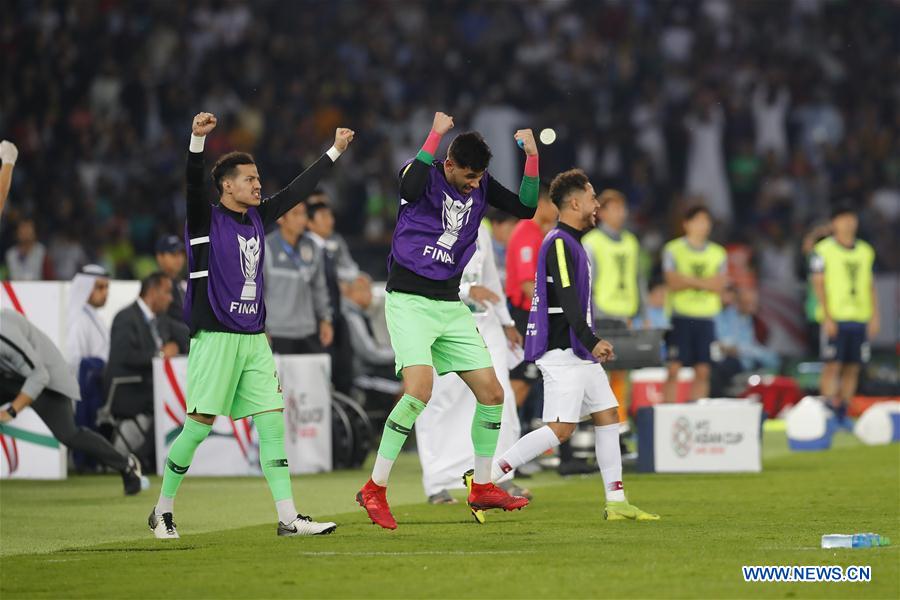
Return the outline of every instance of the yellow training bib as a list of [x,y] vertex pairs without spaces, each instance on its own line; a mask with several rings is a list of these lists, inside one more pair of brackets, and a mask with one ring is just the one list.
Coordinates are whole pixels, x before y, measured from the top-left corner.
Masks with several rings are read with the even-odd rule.
[[[831,317],[834,321],[868,322],[872,317],[872,293],[874,251],[868,243],[862,240],[857,240],[853,248],[846,248],[832,237],[827,237],[815,245],[814,252],[824,261],[824,275],[825,297]],[[816,312],[816,319],[821,322],[824,317],[824,309],[819,305]]]
[[[701,278],[710,278],[719,273],[727,258],[727,253],[722,246],[713,242],[708,242],[703,250],[698,250],[690,246],[685,238],[681,237],[667,243],[663,251],[670,253],[674,260],[676,272],[686,276]],[[684,289],[670,294],[670,303],[673,314],[692,318],[712,318],[722,310],[721,298],[718,293],[706,290]]]
[[624,318],[632,318],[637,314],[640,300],[638,285],[638,265],[640,249],[637,237],[627,231],[623,231],[620,240],[615,240],[602,230],[596,229],[583,236],[582,241],[592,259],[596,269],[592,292],[594,303],[602,314]]

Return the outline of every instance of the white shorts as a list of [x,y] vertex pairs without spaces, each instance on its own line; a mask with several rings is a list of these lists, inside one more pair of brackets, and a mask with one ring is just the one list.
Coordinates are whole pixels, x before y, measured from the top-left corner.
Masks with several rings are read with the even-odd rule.
[[543,374],[544,396],[543,421],[548,422],[578,423],[586,416],[618,406],[618,402],[612,390],[606,373],[601,364],[585,361],[577,357],[571,349],[562,350],[556,349],[547,353],[535,362]]

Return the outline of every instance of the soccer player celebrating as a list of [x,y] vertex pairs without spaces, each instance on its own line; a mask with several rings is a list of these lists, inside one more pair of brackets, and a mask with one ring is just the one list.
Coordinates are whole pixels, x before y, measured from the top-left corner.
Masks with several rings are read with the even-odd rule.
[[489,204],[521,218],[532,218],[538,198],[538,153],[532,130],[518,130],[514,137],[526,153],[525,172],[517,195],[504,187],[486,171],[492,153],[478,132],[461,133],[451,143],[445,161],[433,160],[441,139],[454,125],[452,117],[438,111],[434,117],[432,129],[418,155],[402,168],[400,182],[400,207],[389,260],[386,306],[386,319],[396,358],[396,369],[404,381],[404,395],[388,416],[370,480],[362,487],[356,498],[373,522],[388,530],[398,527],[386,500],[386,488],[392,467],[414,423],[431,396],[434,369],[441,375],[455,371],[476,396],[476,406],[471,432],[475,455],[474,482],[468,500],[473,510],[500,508],[512,511],[528,504],[527,498],[512,496],[490,482],[491,464],[499,435],[504,396],[488,351],[468,307],[459,300],[461,273],[475,251],[479,225]]
[[260,464],[276,504],[279,522],[276,533],[280,536],[316,535],[334,532],[335,523],[318,523],[295,511],[284,443],[284,405],[273,357],[264,333],[263,268],[266,228],[309,195],[354,137],[352,129],[338,128],[333,146],[285,188],[262,200],[260,176],[251,155],[234,151],[219,158],[211,173],[220,198],[214,206],[204,197],[204,140],[217,124],[215,115],[203,112],[194,117],[187,166],[187,214],[186,233],[190,274],[184,307],[192,338],[188,361],[187,416],[182,431],[171,445],[164,469],[161,494],[147,522],[157,538],[178,538],[173,516],[174,497],[200,443],[209,435],[216,415],[240,419],[252,416],[259,436]]
[[582,243],[582,235],[595,224],[596,196],[586,174],[578,168],[558,174],[551,184],[550,196],[559,209],[559,224],[545,238],[539,251],[535,290],[525,338],[526,359],[535,361],[541,371],[544,382],[544,426],[525,435],[493,464],[492,479],[498,483],[516,468],[569,439],[582,418],[590,415],[594,425],[596,455],[606,491],[605,519],[658,520],[658,516],[643,511],[627,502],[622,481],[622,466],[619,440],[618,403],[601,363],[614,357],[612,344],[596,337],[592,327],[591,279],[589,259]]
[[858,218],[852,206],[840,204],[833,209],[831,219],[833,234],[815,245],[810,261],[813,287],[819,304],[817,316],[822,323],[822,359],[826,362],[821,377],[821,394],[830,398],[840,423],[845,424],[847,408],[856,391],[861,364],[869,359],[869,340],[878,334],[880,321],[873,273],[874,251],[868,243],[857,238]]

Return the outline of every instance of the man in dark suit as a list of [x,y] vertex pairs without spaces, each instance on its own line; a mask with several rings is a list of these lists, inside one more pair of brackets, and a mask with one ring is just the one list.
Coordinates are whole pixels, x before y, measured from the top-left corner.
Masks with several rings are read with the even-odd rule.
[[115,387],[110,407],[112,415],[118,419],[135,417],[140,414],[153,415],[154,406],[153,401],[152,359],[157,356],[169,358],[188,351],[189,330],[185,324],[172,318],[167,312],[172,302],[172,279],[161,272],[156,272],[142,280],[139,298],[134,303],[123,309],[115,317],[111,328],[110,357],[107,369],[107,386],[116,378],[140,376],[140,382]]
[[160,270],[172,280],[172,301],[167,311],[168,315],[180,322],[184,322],[183,307],[185,292],[183,276],[186,260],[185,246],[181,238],[175,235],[165,235],[158,240],[156,246],[156,260]]
[[358,266],[351,256],[347,245],[343,238],[335,232],[335,218],[326,194],[320,190],[316,190],[307,199],[308,229],[305,235],[321,249],[320,255],[321,267],[324,273],[333,315],[333,341],[328,350],[332,358],[332,382],[336,390],[349,395],[353,384],[353,348],[349,329],[343,315],[341,299],[341,289],[356,278],[359,272]]

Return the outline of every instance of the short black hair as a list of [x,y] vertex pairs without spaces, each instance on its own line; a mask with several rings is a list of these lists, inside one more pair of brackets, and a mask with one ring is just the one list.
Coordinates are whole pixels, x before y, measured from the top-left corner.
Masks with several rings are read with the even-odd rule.
[[844,199],[834,204],[831,209],[830,218],[834,219],[840,216],[847,214],[857,215],[857,210],[852,201],[848,199]]
[[315,202],[307,203],[307,215],[310,220],[312,220],[317,212],[324,210],[331,210],[332,208],[329,203],[322,201],[317,201]]
[[448,155],[455,165],[461,168],[467,168],[477,172],[482,172],[486,170],[492,157],[492,154],[482,135],[473,131],[460,134],[451,142],[448,152]]
[[586,173],[581,169],[575,168],[558,174],[552,181],[550,187],[550,195],[551,199],[557,208],[561,209],[565,200],[571,192],[584,190],[589,183],[589,179]]
[[691,206],[685,211],[683,219],[684,221],[688,221],[694,219],[698,214],[705,213],[708,218],[712,221],[712,215],[709,209],[705,205],[701,204],[696,204]]
[[211,172],[211,176],[220,195],[223,193],[222,180],[226,178],[235,176],[238,165],[255,164],[254,158],[248,153],[235,151],[224,154],[216,162]]
[[156,271],[147,276],[143,280],[142,278],[139,295],[143,299],[150,291],[150,290],[158,288],[164,279],[170,279],[168,275],[160,271]]

